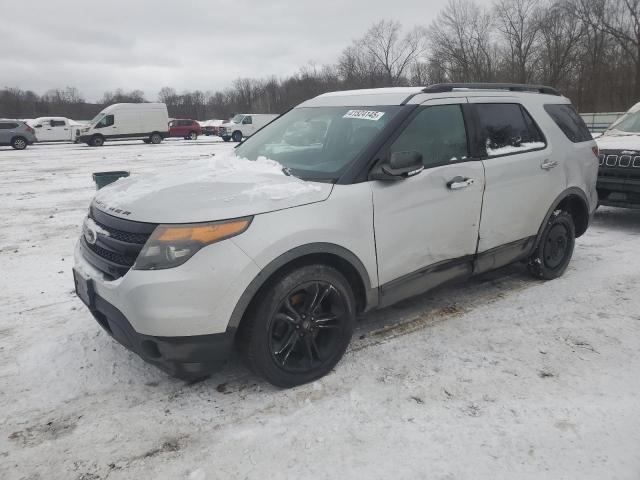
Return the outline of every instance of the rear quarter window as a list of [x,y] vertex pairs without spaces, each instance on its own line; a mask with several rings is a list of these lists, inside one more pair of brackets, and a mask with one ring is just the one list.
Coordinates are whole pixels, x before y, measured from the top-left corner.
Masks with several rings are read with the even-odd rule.
[[17,128],[19,124],[15,123],[7,122],[0,122],[0,129],[12,129]]
[[586,125],[580,116],[575,110],[573,106],[568,104],[548,104],[543,106],[546,111],[571,142],[576,143],[593,140],[592,136]]
[[474,105],[477,113],[480,126],[479,151],[483,154],[490,157],[522,153],[527,151],[545,148],[546,142],[542,133],[529,113],[519,103],[491,103],[483,104],[479,103]]

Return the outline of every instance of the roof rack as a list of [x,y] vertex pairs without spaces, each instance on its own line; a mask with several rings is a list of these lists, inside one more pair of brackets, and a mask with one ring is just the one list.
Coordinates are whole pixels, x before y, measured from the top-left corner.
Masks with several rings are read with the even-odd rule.
[[437,84],[431,85],[423,89],[423,93],[435,93],[450,92],[456,89],[489,90],[506,90],[518,92],[534,92],[543,94],[547,94],[559,96],[562,95],[555,88],[541,85],[503,83],[441,83]]

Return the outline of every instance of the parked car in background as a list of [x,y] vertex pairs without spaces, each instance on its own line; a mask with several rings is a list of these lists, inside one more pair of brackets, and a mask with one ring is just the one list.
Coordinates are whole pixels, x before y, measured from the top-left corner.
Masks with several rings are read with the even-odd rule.
[[257,131],[278,117],[280,115],[270,114],[237,114],[228,122],[222,124],[219,128],[219,134],[225,142],[232,140],[239,143],[243,138],[252,136]]
[[187,139],[196,140],[198,136],[202,134],[202,129],[200,125],[196,120],[188,119],[173,119],[168,123],[169,129],[169,137],[180,137]]
[[77,128],[74,128],[73,122],[64,117],[40,117],[28,122],[31,127],[34,128],[38,143],[39,142],[71,142],[75,141],[76,133]]
[[86,143],[92,146],[102,146],[106,140],[140,139],[147,143],[158,144],[169,135],[167,106],[163,103],[120,103],[108,106],[85,126],[79,129],[78,141]]
[[275,385],[287,387],[313,381],[332,371],[349,345],[357,315],[424,292],[439,285],[522,260],[535,278],[554,279],[563,274],[571,260],[575,239],[585,233],[596,207],[597,147],[580,118],[573,119],[570,101],[549,87],[507,84],[442,84],[429,87],[396,88],[335,92],[312,98],[278,118],[236,148],[223,175],[211,168],[174,175],[122,179],[96,193],[76,248],[74,274],[76,291],[105,331],[146,360],[177,376],[195,379],[220,367],[236,344],[253,370]]
[[222,120],[208,120],[206,121],[200,122],[201,128],[202,126],[202,131],[205,136],[219,136],[219,126],[226,121]]
[[610,206],[632,208],[640,208],[640,103],[637,103],[607,129],[597,140],[600,151],[599,158],[599,171],[597,187],[600,204]]
[[3,146],[9,145],[17,150],[22,150],[37,141],[35,134],[34,129],[26,123],[22,121],[6,119],[0,119],[0,145]]

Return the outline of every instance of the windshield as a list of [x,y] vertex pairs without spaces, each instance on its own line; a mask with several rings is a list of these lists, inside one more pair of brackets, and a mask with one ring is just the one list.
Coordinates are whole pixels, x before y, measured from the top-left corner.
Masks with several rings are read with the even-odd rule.
[[242,120],[243,120],[244,116],[243,114],[236,114],[231,120],[231,122],[237,124],[241,124]]
[[401,109],[401,106],[378,106],[374,107],[318,107],[296,108],[278,118],[237,147],[236,155],[253,161],[262,156],[276,161],[289,169],[293,175],[303,179],[334,181],[345,168],[362,152]]
[[640,110],[638,110],[633,112],[629,112],[624,115],[607,130],[611,131],[613,130],[628,133],[640,133]]
[[94,125],[98,123],[105,114],[102,112],[101,112],[89,122],[89,124]]

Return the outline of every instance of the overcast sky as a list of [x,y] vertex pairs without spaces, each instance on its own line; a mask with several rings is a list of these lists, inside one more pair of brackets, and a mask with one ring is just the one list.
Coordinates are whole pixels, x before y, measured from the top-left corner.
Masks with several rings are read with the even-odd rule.
[[164,1],[109,0],[102,2],[78,2],[30,0],[26,2],[2,0],[0,30],[0,85],[31,89],[40,94],[50,88],[76,86],[88,101],[98,100],[106,89],[142,89],[149,100],[156,100],[158,89],[169,85],[180,91],[186,89],[217,90],[225,88],[237,77],[285,76],[310,62],[321,64],[334,62],[344,47],[363,34],[370,24],[381,19],[396,19],[408,28],[417,24],[428,25],[447,0],[261,0],[238,0],[221,2],[212,0]]

